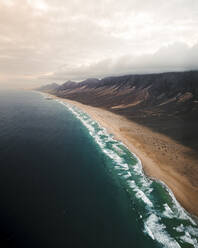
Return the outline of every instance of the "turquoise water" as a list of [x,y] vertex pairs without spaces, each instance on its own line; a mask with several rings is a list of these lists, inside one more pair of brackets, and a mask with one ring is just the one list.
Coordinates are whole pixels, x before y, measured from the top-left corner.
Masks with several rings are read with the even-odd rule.
[[172,194],[162,183],[150,180],[143,173],[141,163],[138,158],[127,149],[121,142],[117,141],[85,113],[74,106],[60,101],[46,100],[45,95],[36,92],[18,91],[1,91],[0,96],[0,196],[1,201],[0,208],[0,245],[8,247],[119,247],[127,248],[132,247],[198,247],[198,228],[196,224],[177,202]]
[[164,247],[198,247],[198,229],[195,223],[176,200],[172,193],[163,183],[154,181],[147,178],[142,171],[141,161],[135,155],[131,153],[123,143],[114,139],[112,135],[108,134],[106,130],[88,116],[88,115],[78,108],[67,103],[59,101],[62,104],[68,108],[83,124],[88,130],[90,135],[94,140],[99,149],[104,153],[110,172],[114,177],[118,177],[121,184],[128,193],[128,196],[131,201],[131,210],[136,212],[136,217],[143,232],[153,240],[156,241]]

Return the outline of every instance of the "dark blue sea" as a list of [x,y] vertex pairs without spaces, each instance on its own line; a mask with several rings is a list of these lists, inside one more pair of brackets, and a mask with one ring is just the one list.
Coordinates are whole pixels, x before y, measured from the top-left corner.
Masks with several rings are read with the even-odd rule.
[[198,247],[198,227],[194,221],[177,202],[172,194],[163,183],[153,181],[145,177],[139,159],[133,154],[120,142],[116,140],[86,114],[74,106],[55,100],[50,100],[43,94],[31,91],[1,90],[0,95],[0,247],[31,248],[84,248],[140,248],[153,248],[157,247],[178,248]]

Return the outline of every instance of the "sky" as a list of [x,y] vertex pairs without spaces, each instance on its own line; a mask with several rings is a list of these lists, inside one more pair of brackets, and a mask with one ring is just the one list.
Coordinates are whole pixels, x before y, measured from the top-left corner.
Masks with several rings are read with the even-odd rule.
[[0,0],[0,87],[21,87],[30,88],[54,82],[63,83],[68,80],[74,80],[78,81],[93,77],[102,78],[107,76],[140,73],[152,73],[168,71],[198,70],[198,0],[172,0],[168,1],[162,0],[101,0]]

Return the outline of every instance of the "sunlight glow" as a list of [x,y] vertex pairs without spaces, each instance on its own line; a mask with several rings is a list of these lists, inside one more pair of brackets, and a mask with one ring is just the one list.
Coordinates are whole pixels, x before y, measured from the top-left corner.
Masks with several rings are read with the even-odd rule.
[[47,11],[48,7],[45,1],[43,0],[27,0],[29,4],[33,7],[42,11]]

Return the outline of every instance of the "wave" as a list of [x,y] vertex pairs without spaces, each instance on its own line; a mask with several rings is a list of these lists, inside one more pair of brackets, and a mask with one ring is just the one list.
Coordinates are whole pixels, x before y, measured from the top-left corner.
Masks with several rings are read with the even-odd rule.
[[196,247],[198,247],[198,228],[195,222],[181,206],[175,198],[172,192],[163,182],[149,179],[145,176],[140,159],[134,154],[130,152],[128,148],[121,142],[114,139],[113,135],[109,134],[105,128],[101,126],[87,114],[75,106],[68,103],[57,100],[55,100],[72,112],[74,116],[80,120],[87,129],[90,135],[94,140],[96,144],[105,155],[109,159],[114,170],[120,178],[122,184],[126,189],[129,194],[131,201],[135,206],[135,210],[138,217],[142,224],[144,234],[162,245],[169,248],[185,247],[189,245]]

